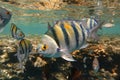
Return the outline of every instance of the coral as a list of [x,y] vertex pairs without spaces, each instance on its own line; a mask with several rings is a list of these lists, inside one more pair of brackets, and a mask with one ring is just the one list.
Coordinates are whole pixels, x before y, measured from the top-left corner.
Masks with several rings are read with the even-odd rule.
[[[76,80],[92,80],[90,79],[96,80],[94,79],[103,80],[119,80],[120,66],[119,60],[120,54],[119,55],[120,51],[118,50],[116,52],[116,48],[115,45],[119,48],[120,47],[118,41],[119,43],[120,39],[118,38],[112,38],[104,37],[97,43],[90,43],[90,45],[86,48],[79,50],[74,51],[76,52],[71,53],[73,56],[77,61],[75,62],[70,62],[66,61],[61,58],[47,58],[43,57],[38,54],[36,54],[35,50],[36,46],[39,42],[40,37],[36,36],[32,36],[33,37],[32,39],[30,35],[29,37],[27,37],[31,42],[32,40],[33,48],[32,52],[29,56],[29,58],[25,65],[25,68],[24,72],[21,70],[17,68],[19,63],[16,56],[14,56],[16,53],[17,47],[16,45],[17,41],[11,40],[13,39],[7,37],[0,40],[0,69],[1,67],[0,74],[0,79],[4,80],[7,79],[29,80],[71,80],[69,79]],[[96,72],[93,70],[92,65],[93,60],[96,55],[98,59],[100,67],[98,71]],[[83,62],[84,57],[87,57],[86,62],[86,63]],[[84,64],[85,65],[87,66],[85,68]]]

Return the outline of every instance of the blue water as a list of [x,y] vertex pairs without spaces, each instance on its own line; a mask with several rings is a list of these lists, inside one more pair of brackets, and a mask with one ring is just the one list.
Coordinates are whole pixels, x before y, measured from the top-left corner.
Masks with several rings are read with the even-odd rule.
[[[10,33],[10,29],[11,23],[15,23],[18,27],[22,29],[22,30],[26,35],[29,34],[44,34],[47,30],[47,24],[48,22],[52,24],[55,20],[66,19],[66,18],[79,19],[83,18],[84,16],[88,17],[89,16],[88,12],[89,8],[85,7],[81,7],[70,5],[72,6],[65,6],[67,7],[60,9],[62,10],[49,10],[45,11],[41,10],[31,10],[19,8],[12,5],[4,4],[0,4],[1,5],[8,9],[12,12],[12,18],[10,22],[6,25],[5,29],[1,34],[5,35],[9,35]],[[108,21],[110,19],[114,20],[114,22],[115,26],[111,28],[107,28],[103,27],[102,30],[99,31],[99,34],[104,35],[120,35],[120,16],[119,12],[120,10],[114,10],[114,9],[112,10],[116,12],[116,15],[112,16],[112,14],[107,12],[104,12],[104,14],[100,16],[106,21]],[[106,10],[108,10],[107,8]]]

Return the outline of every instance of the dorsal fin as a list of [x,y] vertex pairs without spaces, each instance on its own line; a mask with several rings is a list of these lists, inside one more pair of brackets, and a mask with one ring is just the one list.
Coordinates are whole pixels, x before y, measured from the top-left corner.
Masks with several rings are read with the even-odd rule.
[[48,29],[52,28],[51,27],[50,23],[48,21]]

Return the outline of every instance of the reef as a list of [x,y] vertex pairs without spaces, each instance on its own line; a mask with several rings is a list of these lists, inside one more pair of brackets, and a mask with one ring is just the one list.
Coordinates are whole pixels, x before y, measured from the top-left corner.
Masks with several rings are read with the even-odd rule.
[[[25,9],[29,9],[42,10],[53,10],[60,9],[64,7],[65,7],[65,6],[70,4],[71,6],[71,4],[79,6],[81,6],[94,7],[98,5],[99,6],[98,4],[100,3],[94,0],[36,0],[38,1],[34,0],[0,0],[0,1],[5,2],[7,2],[9,4],[16,5],[14,6],[20,7]],[[120,7],[119,0],[102,0],[102,3],[104,5],[99,5],[103,7],[114,8],[119,8]],[[101,1],[101,0],[97,0],[100,1]]]
[[[18,65],[19,63],[17,57],[15,56],[17,48],[17,41],[11,38],[12,37],[5,36],[0,39],[0,80],[119,80],[120,78],[120,62],[119,64],[120,56],[120,38],[118,37],[102,37],[101,36],[100,41],[94,43],[89,41],[90,45],[86,48],[78,50],[74,51],[76,52],[71,53],[73,56],[77,61],[75,62],[70,62],[66,61],[61,58],[47,58],[43,57],[38,54],[35,53],[35,48],[38,43],[39,43],[40,37],[36,36],[32,36],[32,39],[31,36],[25,37],[28,39],[32,42],[33,46],[32,54],[29,55],[29,58],[25,65],[24,73],[21,69],[18,69]],[[96,72],[93,70],[92,65],[93,60],[95,56],[97,56],[99,63],[100,67],[98,71]],[[84,67],[84,63],[83,61],[84,57],[87,57],[86,62],[86,66],[88,67]]]

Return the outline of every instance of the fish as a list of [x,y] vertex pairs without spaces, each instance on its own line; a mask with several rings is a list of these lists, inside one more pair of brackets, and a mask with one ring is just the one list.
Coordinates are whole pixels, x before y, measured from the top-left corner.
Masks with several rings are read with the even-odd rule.
[[11,20],[12,14],[11,12],[4,8],[0,7],[0,33],[3,31],[7,23]]
[[103,27],[110,28],[111,28],[116,25],[113,23],[107,23],[103,25]]
[[86,63],[87,57],[84,57],[83,60],[83,64],[84,68],[88,68],[87,67]]
[[19,40],[20,40],[24,39],[25,35],[21,29],[17,27],[13,22],[11,25],[11,26],[10,30],[13,38]]
[[18,45],[17,53],[14,55],[17,56],[19,63],[20,63],[19,66],[20,69],[24,69],[24,65],[28,59],[29,55],[32,50],[33,47],[30,41],[26,39],[22,39],[22,41],[21,39]]
[[73,55],[69,54],[76,50],[83,48],[86,48],[88,46],[87,41],[88,38],[92,38],[96,39],[97,35],[96,33],[97,31],[101,26],[103,22],[98,22],[98,25],[94,26],[85,26],[80,22],[82,21],[77,21],[75,20],[76,21],[69,20],[71,21],[67,20],[63,21],[65,20],[61,21],[59,21],[51,27],[48,30],[45,34],[41,35],[40,43],[37,45],[36,50],[37,53],[45,57],[56,57],[54,58],[60,57],[68,61],[77,61],[71,56]]
[[99,68],[100,68],[98,59],[96,58],[98,57],[94,57],[92,65],[94,72],[98,72]]

